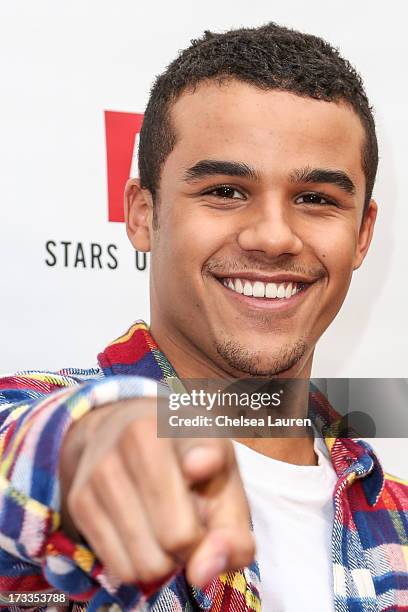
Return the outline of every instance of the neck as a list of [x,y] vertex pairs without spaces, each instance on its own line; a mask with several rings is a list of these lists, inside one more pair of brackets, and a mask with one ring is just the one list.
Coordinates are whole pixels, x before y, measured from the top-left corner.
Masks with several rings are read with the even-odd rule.
[[[240,372],[231,372],[227,366],[223,367],[213,362],[196,347],[181,335],[169,331],[167,327],[157,321],[152,320],[150,330],[161,351],[172,365],[180,379],[210,379],[245,378],[249,376]],[[317,460],[313,443],[313,436],[305,434],[301,437],[247,438],[236,439],[241,443],[256,451],[274,459],[297,465],[317,465]],[[308,398],[308,385],[301,385],[295,396],[296,400],[290,404],[290,418],[303,418],[307,416]],[[284,373],[284,378],[297,379],[309,379],[311,372],[313,351],[303,364],[297,364],[296,369]]]

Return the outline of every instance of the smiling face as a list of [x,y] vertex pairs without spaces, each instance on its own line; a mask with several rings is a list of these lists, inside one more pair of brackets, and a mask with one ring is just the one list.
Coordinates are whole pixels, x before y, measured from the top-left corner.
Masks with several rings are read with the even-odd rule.
[[174,104],[171,114],[177,140],[162,169],[157,215],[159,227],[153,231],[149,195],[129,184],[126,197],[128,233],[136,249],[151,250],[151,326],[153,334],[181,376],[235,375],[309,377],[314,345],[337,313],[347,293],[353,270],[361,264],[370,243],[377,207],[372,201],[361,224],[365,192],[365,179],[361,162],[364,131],[359,118],[346,103],[324,102],[274,90],[264,91],[238,81],[222,83],[201,83],[193,93],[185,93]]

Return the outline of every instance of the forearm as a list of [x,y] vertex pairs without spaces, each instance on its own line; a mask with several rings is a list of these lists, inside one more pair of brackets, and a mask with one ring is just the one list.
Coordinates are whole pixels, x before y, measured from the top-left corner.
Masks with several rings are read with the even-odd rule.
[[[47,380],[44,384],[36,373],[31,382],[29,375],[11,377],[0,379],[0,463],[2,484],[0,494],[4,517],[1,530],[1,547],[11,555],[38,567],[42,565],[48,581],[52,584],[53,578],[52,566],[48,569],[48,556],[54,557],[60,553],[69,558],[74,552],[73,543],[69,544],[69,534],[78,541],[77,533],[64,510],[64,528],[67,534],[67,541],[63,543],[57,533],[61,531],[61,484],[59,471],[61,454],[68,448],[73,461],[65,464],[66,470],[63,474],[63,497],[70,484],[77,460],[81,456],[82,436],[67,436],[75,430],[89,436],[94,423],[104,415],[104,407],[123,398],[149,396],[156,394],[156,384],[149,380],[137,377],[131,377],[88,381],[82,384],[67,383],[68,376],[46,375]],[[40,391],[48,390],[51,382],[57,390],[48,394]],[[86,572],[90,563],[80,563],[81,571]],[[58,391],[55,381],[61,382],[62,389]],[[92,413],[97,415],[91,419],[87,417]],[[76,447],[70,449],[72,443]]]

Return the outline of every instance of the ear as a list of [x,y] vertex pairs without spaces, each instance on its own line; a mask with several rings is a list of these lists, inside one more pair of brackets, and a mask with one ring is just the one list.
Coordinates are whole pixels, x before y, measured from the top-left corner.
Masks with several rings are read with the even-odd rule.
[[126,225],[126,229],[129,239],[136,250],[144,252],[150,251],[151,245],[152,220],[153,212],[153,201],[150,192],[146,189],[141,188],[139,179],[133,178],[128,180],[125,188],[124,199],[124,213]]
[[371,199],[366,212],[363,216],[359,233],[354,262],[353,269],[354,270],[358,269],[361,265],[368,251],[372,239],[378,208],[376,202]]

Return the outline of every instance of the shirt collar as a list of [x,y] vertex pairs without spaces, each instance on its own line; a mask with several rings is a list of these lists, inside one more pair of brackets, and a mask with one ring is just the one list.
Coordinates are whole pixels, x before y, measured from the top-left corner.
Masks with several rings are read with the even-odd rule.
[[[381,465],[371,446],[363,440],[349,437],[350,433],[345,425],[345,420],[330,404],[327,399],[315,386],[311,385],[309,400],[309,415],[317,429],[323,437],[329,450],[332,463],[339,479],[350,484],[356,479],[360,479],[367,502],[372,506],[377,503],[384,485],[384,477]],[[153,338],[146,323],[141,320],[137,320],[126,333],[112,342],[98,356],[98,362],[103,371],[105,376],[124,375],[135,375],[142,376],[166,383],[169,378],[177,378],[176,372]]]

